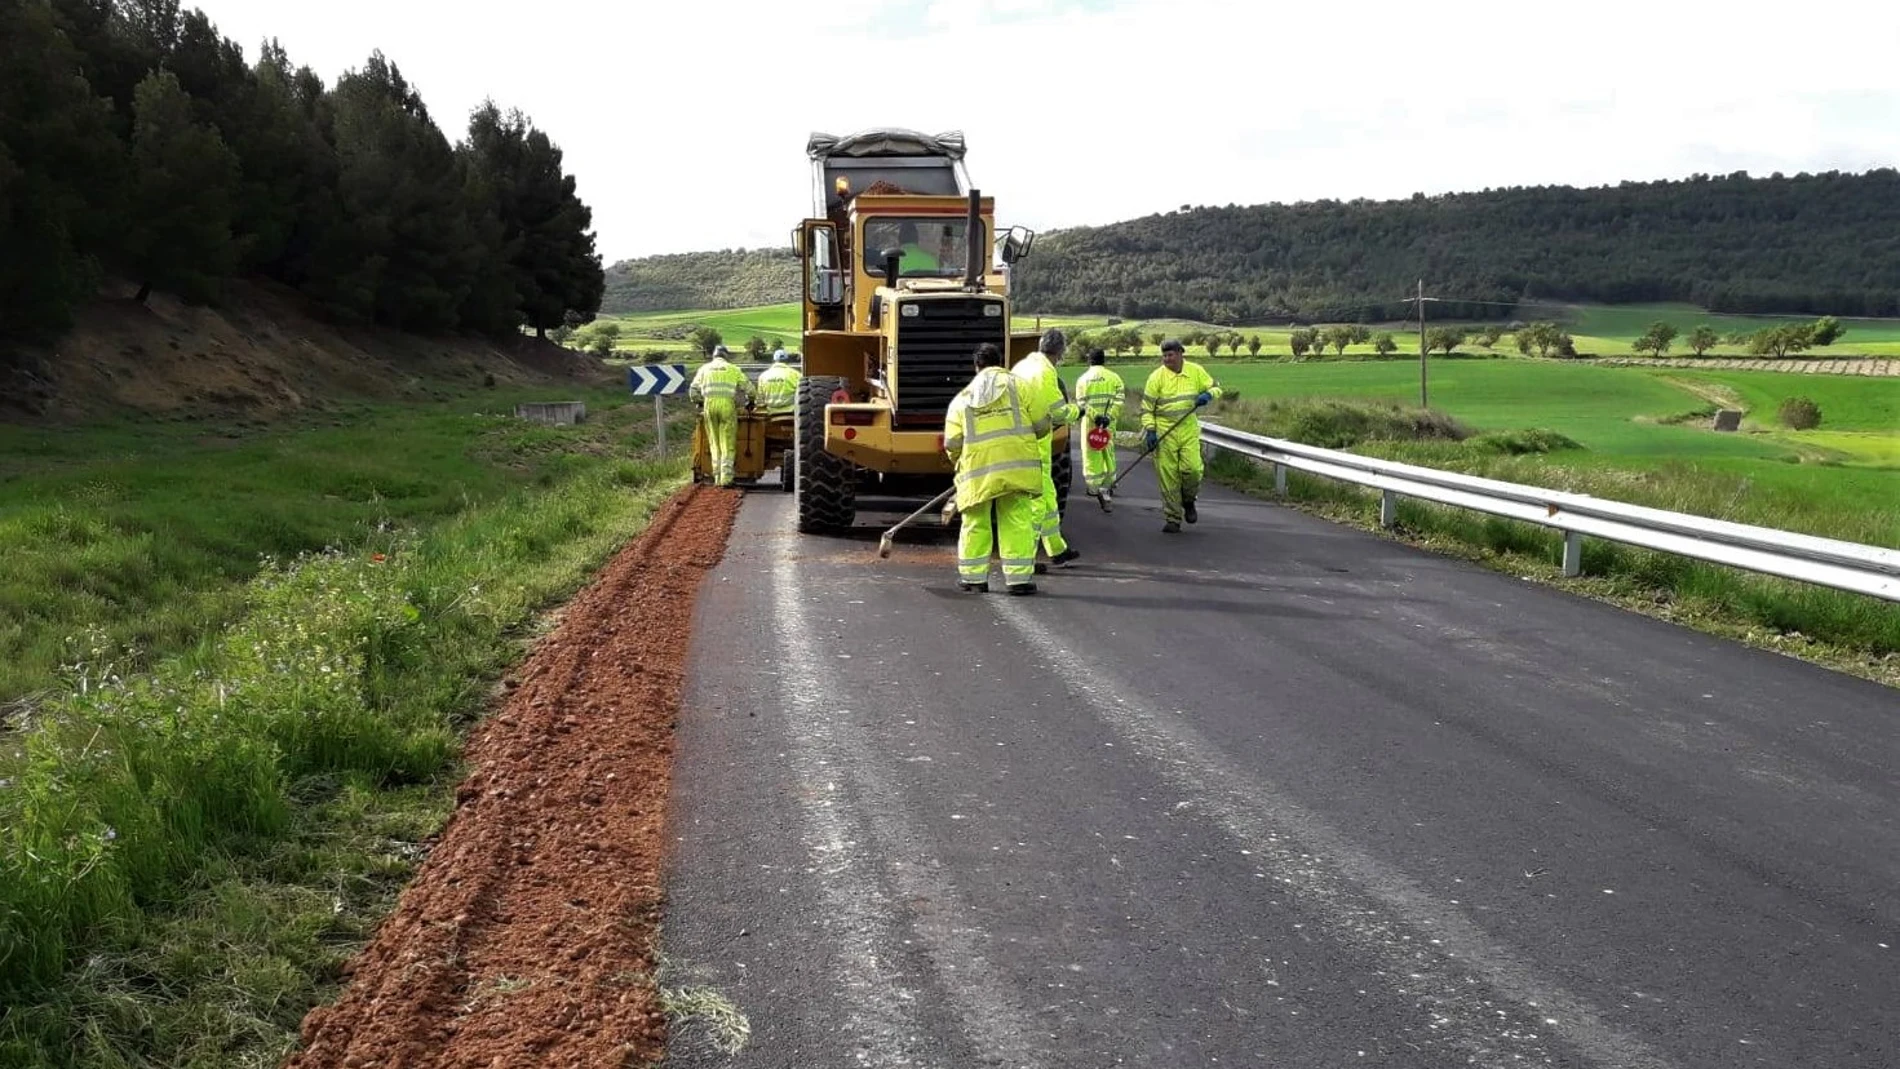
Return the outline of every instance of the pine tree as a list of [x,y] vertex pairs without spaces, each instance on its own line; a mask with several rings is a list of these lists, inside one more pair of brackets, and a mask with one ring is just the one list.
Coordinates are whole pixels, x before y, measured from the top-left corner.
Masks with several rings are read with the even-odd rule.
[[170,289],[191,300],[207,300],[215,294],[218,281],[232,273],[237,258],[230,222],[238,175],[236,159],[214,129],[193,122],[191,100],[169,70],[150,74],[135,90],[135,117],[132,150],[134,192],[128,217],[124,254],[127,268],[141,285],[136,300],[145,301],[154,285]]
[[80,74],[82,60],[44,4],[0,3],[0,250],[0,332],[63,327],[71,322],[72,307],[95,287],[99,268],[93,253],[111,232],[111,219],[122,191],[126,149],[113,131],[111,102],[98,98]]

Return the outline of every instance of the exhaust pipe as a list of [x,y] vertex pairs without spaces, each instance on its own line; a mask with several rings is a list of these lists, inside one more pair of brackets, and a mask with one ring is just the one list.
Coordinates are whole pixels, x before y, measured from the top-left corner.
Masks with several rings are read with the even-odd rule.
[[977,288],[982,266],[979,262],[984,244],[980,212],[980,191],[974,188],[970,190],[966,228],[968,243],[966,266],[965,288],[973,290]]

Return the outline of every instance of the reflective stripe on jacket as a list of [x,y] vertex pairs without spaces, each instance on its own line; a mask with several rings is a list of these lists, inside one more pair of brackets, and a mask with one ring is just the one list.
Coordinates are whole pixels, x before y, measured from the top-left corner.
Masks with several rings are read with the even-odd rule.
[[956,464],[955,480],[957,508],[968,513],[992,499],[1013,492],[1036,494],[1042,490],[1043,436],[1051,432],[1048,411],[1035,394],[1002,368],[985,368],[951,401],[944,423],[945,450]]
[[1216,399],[1223,395],[1221,388],[1213,377],[1199,364],[1184,360],[1181,372],[1177,375],[1164,365],[1156,368],[1147,379],[1143,389],[1141,424],[1143,429],[1165,432],[1179,420],[1183,431],[1191,434],[1198,430],[1198,419],[1192,415],[1198,393],[1208,392]]
[[1026,356],[1015,364],[1010,373],[1029,386],[1029,390],[1046,410],[1052,425],[1072,423],[1079,417],[1079,409],[1066,399],[1058,372],[1043,353],[1037,352]]
[[760,401],[769,414],[785,414],[793,411],[799,382],[802,376],[796,368],[781,364],[770,368],[761,374],[758,383]]
[[1118,374],[1101,365],[1095,365],[1084,372],[1077,382],[1076,395],[1084,414],[1089,417],[1106,416],[1113,423],[1119,420],[1125,401],[1125,384]]
[[741,369],[722,358],[715,358],[698,369],[689,387],[689,395],[694,401],[735,400],[742,395],[751,396],[751,385]]

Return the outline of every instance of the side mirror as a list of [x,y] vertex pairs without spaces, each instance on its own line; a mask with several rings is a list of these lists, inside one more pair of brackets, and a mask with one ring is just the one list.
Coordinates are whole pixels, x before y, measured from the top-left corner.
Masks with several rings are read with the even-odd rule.
[[1012,265],[1028,256],[1034,243],[1035,233],[1027,228],[1012,226],[1006,232],[999,257],[1006,263]]

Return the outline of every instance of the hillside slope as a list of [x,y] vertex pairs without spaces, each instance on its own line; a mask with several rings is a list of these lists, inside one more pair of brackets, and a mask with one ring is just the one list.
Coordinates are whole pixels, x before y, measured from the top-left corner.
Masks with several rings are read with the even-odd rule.
[[1519,302],[1546,300],[1616,303],[1676,301],[1724,312],[1900,316],[1900,172],[1885,168],[1860,175],[1834,173],[1758,179],[1737,175],[1586,189],[1555,187],[1517,188],[1383,202],[1357,201],[1194,209],[1047,234],[1017,274],[1018,296],[1027,312],[1111,314],[1129,318],[1176,316],[1224,322],[1383,320],[1405,315],[1403,300],[1422,277],[1430,295],[1453,299],[1433,309],[1436,316],[1501,319],[1539,314]]
[[81,309],[77,324],[53,343],[0,354],[0,418],[68,420],[128,411],[155,415],[268,417],[303,409],[322,409],[340,400],[437,398],[453,390],[496,385],[560,384],[608,380],[615,374],[597,358],[525,336],[498,340],[460,333],[418,335],[383,327],[343,325],[315,315],[310,302],[284,287],[234,282],[219,307],[189,306],[157,292],[143,306],[127,298],[128,286]]
[[799,296],[799,262],[789,249],[761,249],[669,254],[622,261],[607,269],[600,312],[611,315],[662,311],[741,308],[795,301]]

